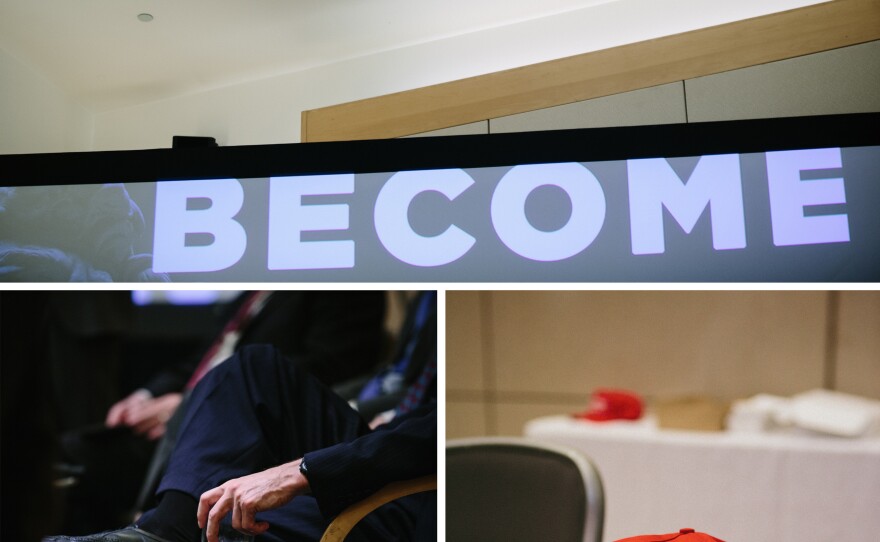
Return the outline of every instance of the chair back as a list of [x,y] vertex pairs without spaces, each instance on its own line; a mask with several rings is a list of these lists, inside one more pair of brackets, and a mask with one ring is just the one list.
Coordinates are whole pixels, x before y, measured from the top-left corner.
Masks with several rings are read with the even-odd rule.
[[488,438],[449,440],[446,452],[446,539],[452,542],[478,541],[483,542],[601,542],[604,514],[604,493],[598,472],[588,459],[578,451],[555,445],[549,445],[522,438]]

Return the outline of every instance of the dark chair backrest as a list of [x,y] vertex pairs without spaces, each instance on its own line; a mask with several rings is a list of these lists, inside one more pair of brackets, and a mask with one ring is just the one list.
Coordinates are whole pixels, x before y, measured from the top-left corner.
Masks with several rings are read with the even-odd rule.
[[452,542],[478,541],[483,542],[601,542],[604,513],[604,493],[598,473],[588,459],[575,450],[525,439],[488,438],[452,440],[447,443],[446,458],[446,539]]

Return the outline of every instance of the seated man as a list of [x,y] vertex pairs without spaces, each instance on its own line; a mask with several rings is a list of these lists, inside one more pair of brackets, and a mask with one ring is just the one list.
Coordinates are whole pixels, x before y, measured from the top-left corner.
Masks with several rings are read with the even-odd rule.
[[[430,358],[397,409],[397,417],[373,431],[344,400],[269,346],[248,346],[207,374],[193,390],[192,401],[181,426],[179,440],[158,491],[159,506],[145,513],[137,525],[117,531],[81,537],[49,537],[47,541],[108,542],[173,542],[198,541],[202,527],[209,542],[217,542],[222,518],[235,529],[273,541],[318,540],[332,517],[348,506],[391,482],[436,473],[436,331],[426,324],[430,341],[419,340],[420,351],[430,344]],[[436,539],[436,494],[419,494],[388,504],[363,520],[350,539],[354,540]]]
[[[385,293],[380,291],[259,291],[244,293],[228,307],[221,327],[204,346],[200,355],[181,359],[156,373],[143,386],[111,407],[106,416],[106,427],[89,426],[63,433],[61,441],[64,462],[83,467],[79,483],[65,492],[66,505],[63,532],[82,534],[105,530],[132,520],[132,510],[151,506],[150,493],[158,480],[152,473],[146,488],[141,489],[159,440],[185,396],[208,370],[247,344],[272,344],[291,362],[304,368],[325,384],[332,385],[372,372],[378,364],[384,344],[383,321],[385,310]],[[176,436],[174,428],[159,448],[172,447]],[[184,409],[173,418],[176,425]]]

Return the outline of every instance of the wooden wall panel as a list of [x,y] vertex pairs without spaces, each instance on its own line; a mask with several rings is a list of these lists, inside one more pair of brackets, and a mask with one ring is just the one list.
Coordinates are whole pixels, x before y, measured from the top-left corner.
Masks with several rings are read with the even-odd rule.
[[302,142],[398,137],[590,99],[718,73],[880,39],[880,0],[837,0],[830,2],[680,34],[404,92],[302,112]]
[[446,336],[451,339],[446,341],[447,389],[459,391],[482,391],[487,387],[483,377],[485,356],[483,350],[484,323],[481,317],[480,292],[472,291],[451,291],[446,293],[447,301]]
[[[566,292],[546,291],[534,292],[498,291],[493,292],[449,292],[447,307],[447,353],[468,353],[447,358],[447,428],[450,436],[469,436],[483,430],[487,434],[519,434],[524,422],[537,416],[569,413],[584,407],[591,391],[598,386],[630,387],[651,399],[699,393],[725,400],[765,392],[787,395],[825,386],[880,400],[880,291],[802,291]],[[475,348],[478,333],[482,335],[479,348]],[[492,370],[475,376],[488,365]],[[830,370],[832,382],[823,382]]]
[[762,392],[790,394],[822,386],[826,309],[826,292],[540,292],[493,292],[493,321],[494,363],[499,399],[511,394],[537,393],[587,397],[595,387],[624,387],[651,397],[707,393],[727,400]]
[[836,388],[844,392],[862,395],[880,400],[880,291],[852,291],[840,293],[840,301],[839,330],[837,334],[837,352],[834,360],[835,380]]
[[683,123],[687,120],[685,107],[684,86],[681,81],[664,85],[534,111],[489,120],[490,132],[497,133],[616,126],[628,126]]
[[686,81],[688,118],[690,122],[716,121],[793,116],[870,112],[880,111],[880,40],[857,45],[699,78]]

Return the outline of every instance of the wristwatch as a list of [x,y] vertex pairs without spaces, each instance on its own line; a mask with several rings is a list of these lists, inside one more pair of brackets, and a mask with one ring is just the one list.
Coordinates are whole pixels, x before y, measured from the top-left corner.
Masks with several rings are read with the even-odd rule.
[[303,457],[299,465],[299,472],[308,480],[309,476],[308,475],[308,468],[305,461],[305,458]]

